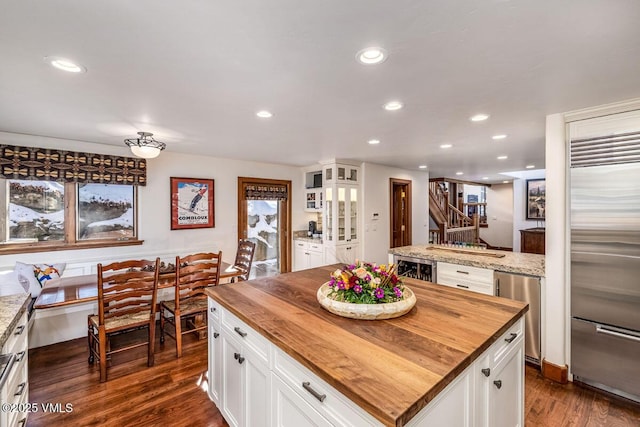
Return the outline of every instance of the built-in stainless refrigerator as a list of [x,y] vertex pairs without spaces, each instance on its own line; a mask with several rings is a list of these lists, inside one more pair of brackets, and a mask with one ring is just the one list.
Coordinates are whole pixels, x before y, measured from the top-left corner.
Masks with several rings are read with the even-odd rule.
[[571,141],[570,198],[571,226],[571,369],[574,379],[640,402],[640,132],[620,135]]

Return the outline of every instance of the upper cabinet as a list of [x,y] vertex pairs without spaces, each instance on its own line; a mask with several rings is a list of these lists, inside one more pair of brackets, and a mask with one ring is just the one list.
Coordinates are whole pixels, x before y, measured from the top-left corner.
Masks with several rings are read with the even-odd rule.
[[323,173],[325,186],[336,183],[346,183],[357,184],[360,179],[360,168],[356,166],[340,164],[328,164],[323,167]]

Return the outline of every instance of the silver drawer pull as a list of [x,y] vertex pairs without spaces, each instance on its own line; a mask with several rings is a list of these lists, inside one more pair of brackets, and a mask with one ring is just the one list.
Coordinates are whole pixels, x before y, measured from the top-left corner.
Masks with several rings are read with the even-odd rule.
[[455,270],[457,271],[455,272],[462,274],[467,274],[468,276],[469,272],[465,271]]
[[25,328],[25,325],[22,325],[17,327],[15,333],[14,331],[14,335],[21,335],[23,332]]
[[21,362],[23,359],[26,353],[26,351],[22,351],[16,354],[16,363]]
[[215,311],[217,310],[216,307],[211,307],[210,309],[211,313],[217,312]]
[[484,377],[489,377],[490,375],[490,368],[485,368],[481,369],[481,372],[486,376]]
[[494,385],[499,389],[500,389],[502,385],[502,381],[500,380],[497,380],[493,381]]
[[220,334],[218,332],[214,332],[214,333],[213,335],[214,339],[219,337]]
[[465,285],[457,284],[456,286],[460,288],[469,289],[469,286]]
[[517,336],[517,333],[511,333],[510,336],[511,337],[505,338],[505,341],[508,343],[512,343],[510,342],[514,341]]
[[640,337],[638,337],[631,335],[623,333],[608,329],[600,325],[597,325],[596,329],[596,333],[602,333],[602,334],[614,336],[619,338],[628,339],[628,340],[640,342]]
[[237,333],[243,338],[247,336],[247,333],[242,331],[240,328],[241,327],[235,327],[234,330]]
[[302,385],[305,390],[306,390],[322,403],[326,398],[326,394],[321,394],[319,393],[310,386],[310,382],[303,382]]
[[26,382],[23,382],[19,384],[17,388],[19,390],[14,393],[14,396],[18,396],[22,395],[26,386]]
[[234,359],[238,361],[239,364],[242,364],[244,362],[245,358],[243,357],[238,353],[234,353]]

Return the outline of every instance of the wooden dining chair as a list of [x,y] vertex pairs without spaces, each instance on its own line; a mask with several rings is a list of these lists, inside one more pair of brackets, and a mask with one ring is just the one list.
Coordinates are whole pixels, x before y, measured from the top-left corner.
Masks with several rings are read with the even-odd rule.
[[234,263],[234,267],[242,271],[243,273],[231,279],[232,283],[237,277],[238,281],[245,281],[249,279],[250,272],[255,250],[256,244],[250,240],[246,240],[240,239],[238,245],[238,246]]
[[[173,300],[163,301],[160,306],[160,341],[163,345],[165,333],[175,339],[177,357],[182,357],[182,335],[188,333],[206,331],[207,325],[207,298],[203,291],[206,287],[218,285],[220,277],[220,267],[222,252],[216,253],[199,253],[181,257],[176,257],[175,296]],[[173,325],[173,334],[166,329],[166,323]]]
[[[89,363],[93,364],[96,357],[100,367],[100,382],[107,382],[107,363],[113,354],[143,346],[148,346],[147,359],[147,366],[154,366],[154,346],[156,307],[159,267],[160,261],[157,257],[155,261],[143,260],[132,260],[121,262],[116,262],[106,265],[98,264],[98,315],[88,315],[88,331]],[[147,336],[145,341],[136,340],[119,348],[112,348],[112,340],[114,336],[147,328]]]

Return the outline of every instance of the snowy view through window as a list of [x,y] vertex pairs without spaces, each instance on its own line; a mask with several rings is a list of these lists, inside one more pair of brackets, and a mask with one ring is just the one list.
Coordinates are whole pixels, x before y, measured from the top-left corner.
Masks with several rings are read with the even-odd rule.
[[129,237],[134,237],[134,187],[130,185],[88,184],[79,184],[78,195],[78,240]]
[[56,182],[44,181],[9,180],[9,195],[8,218],[9,240],[24,240],[51,241],[64,240],[64,185]]
[[278,257],[279,253],[278,218],[278,202],[274,200],[248,200],[248,233],[247,235],[248,239],[256,243],[254,258],[252,269],[251,277],[275,274],[279,271]]

